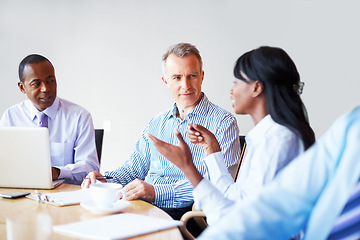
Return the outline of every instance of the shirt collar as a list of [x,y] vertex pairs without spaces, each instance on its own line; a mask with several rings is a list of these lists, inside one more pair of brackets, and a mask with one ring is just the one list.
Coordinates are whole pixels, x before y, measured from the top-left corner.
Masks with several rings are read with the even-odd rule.
[[[208,113],[209,103],[210,103],[206,95],[202,92],[201,93],[202,98],[201,100],[195,107],[195,108],[188,113],[188,115],[189,117],[193,115],[207,116],[206,115],[207,111]],[[176,104],[175,102],[170,110],[170,113],[168,117],[168,118],[172,118],[172,117],[176,118],[177,116],[178,109]]]
[[44,110],[44,112],[50,119],[54,120],[58,109],[59,109],[60,104],[60,100],[57,96],[53,104],[49,107]]
[[[43,112],[51,119],[55,119],[56,113],[59,107],[60,103],[59,99],[57,96],[53,104],[49,107],[44,110]],[[30,110],[30,113],[32,120],[33,121],[38,113],[39,113],[39,110],[34,106],[30,100],[28,100],[28,106]]]

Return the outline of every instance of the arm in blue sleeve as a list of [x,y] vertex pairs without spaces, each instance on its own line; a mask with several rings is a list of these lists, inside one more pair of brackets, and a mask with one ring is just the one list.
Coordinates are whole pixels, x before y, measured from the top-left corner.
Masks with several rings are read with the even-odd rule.
[[237,124],[236,119],[232,117],[228,117],[223,120],[220,124],[215,134],[216,137],[219,143],[224,160],[225,165],[232,176],[234,176],[236,169],[236,164],[239,158],[240,154],[240,150],[239,131]]
[[[89,172],[95,171],[99,171],[99,163],[96,150],[95,141],[95,132],[91,115],[87,112],[83,112],[80,116],[77,128],[77,136],[73,146],[72,146],[74,153],[73,162],[65,165],[66,166],[57,166],[60,170],[59,178],[71,179],[69,181],[75,184],[80,184]],[[70,156],[65,155],[66,158]]]
[[[317,233],[323,231],[325,221],[331,214],[334,200],[322,197],[325,189],[329,190],[334,178],[337,177],[336,182],[341,181],[348,183],[349,174],[354,176],[349,180],[355,183],[359,177],[359,167],[355,168],[360,153],[360,149],[357,144],[360,140],[360,109],[358,110],[356,122],[346,116],[337,121],[313,146],[282,170],[273,181],[263,188],[261,192],[248,200],[242,201],[222,215],[221,219],[216,225],[209,227],[198,239],[269,239],[288,239],[306,226],[307,234],[312,230]],[[313,212],[325,207],[321,220],[314,218]],[[349,191],[344,192],[342,187],[334,192],[340,196],[348,196]],[[324,239],[324,234],[321,238],[308,238],[311,239]],[[314,228],[311,222],[316,223]]]
[[183,179],[176,182],[177,183],[167,184],[155,184],[154,186],[156,194],[156,198],[154,203],[155,205],[170,208],[179,208],[188,206],[192,204],[193,203],[193,199],[192,192],[193,188],[189,181],[187,179]]
[[136,144],[135,149],[130,158],[122,166],[117,169],[113,171],[109,171],[105,172],[105,176],[113,177],[113,181],[121,184],[124,186],[130,182],[136,179],[144,180],[149,170],[150,162],[150,158],[149,143],[145,135],[148,130],[147,126],[143,131],[140,140]]

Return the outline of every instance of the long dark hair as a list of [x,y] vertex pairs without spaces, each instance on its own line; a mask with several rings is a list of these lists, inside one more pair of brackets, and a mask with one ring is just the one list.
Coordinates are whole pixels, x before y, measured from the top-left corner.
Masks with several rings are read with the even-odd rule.
[[241,74],[242,71],[251,81],[260,81],[264,87],[264,92],[266,99],[266,103],[268,112],[274,121],[288,128],[296,134],[301,137],[304,144],[305,149],[309,148],[315,141],[315,136],[313,131],[309,124],[307,113],[306,109],[299,95],[302,91],[303,84],[300,80],[300,76],[293,61],[283,49],[273,47],[264,46],[255,49],[244,54],[238,59],[234,68],[234,76],[243,81],[248,82]]

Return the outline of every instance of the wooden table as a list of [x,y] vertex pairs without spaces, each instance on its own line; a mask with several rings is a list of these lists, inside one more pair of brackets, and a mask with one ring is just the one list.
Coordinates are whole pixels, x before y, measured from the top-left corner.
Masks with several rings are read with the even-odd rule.
[[[5,199],[0,197],[0,239],[6,239],[6,218],[10,216],[22,215],[27,216],[25,215],[35,216],[38,214],[45,214],[51,217],[53,225],[65,224],[105,216],[103,215],[93,214],[87,210],[83,209],[80,205],[76,205],[60,207],[44,203],[39,203],[33,200],[25,198],[13,199]],[[165,219],[172,219],[167,213],[153,205],[141,200],[131,201],[131,206],[121,211],[123,212],[140,214]],[[148,240],[152,239],[161,240],[161,239],[168,240],[174,240],[183,239],[181,234],[178,228],[174,228],[165,230],[132,238],[130,239],[144,239]],[[39,192],[45,192],[75,191],[80,189],[80,186],[66,184],[62,184],[53,190],[42,190]],[[52,232],[49,238],[55,240],[59,239],[63,240],[72,239],[77,239]],[[0,192],[5,192],[19,189],[0,188]],[[33,192],[33,190],[25,189],[23,190]]]

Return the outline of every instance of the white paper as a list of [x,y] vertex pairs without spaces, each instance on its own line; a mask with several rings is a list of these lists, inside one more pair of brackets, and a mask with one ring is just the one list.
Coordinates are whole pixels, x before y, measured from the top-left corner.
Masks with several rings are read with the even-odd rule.
[[120,214],[112,215],[68,224],[53,226],[54,232],[60,233],[80,238],[89,239],[123,239],[137,236],[162,230],[180,226],[184,223],[180,221],[163,219],[151,217],[148,216],[130,213],[122,213]]

